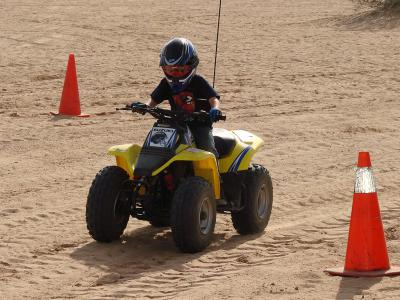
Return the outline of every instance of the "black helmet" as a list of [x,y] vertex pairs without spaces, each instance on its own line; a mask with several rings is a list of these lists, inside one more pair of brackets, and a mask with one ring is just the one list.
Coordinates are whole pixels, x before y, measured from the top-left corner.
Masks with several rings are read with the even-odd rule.
[[197,52],[193,44],[188,40],[184,38],[173,38],[164,45],[160,54],[160,65],[164,72],[166,78],[173,92],[180,92],[184,90],[190,82],[195,73],[197,67],[199,63]]

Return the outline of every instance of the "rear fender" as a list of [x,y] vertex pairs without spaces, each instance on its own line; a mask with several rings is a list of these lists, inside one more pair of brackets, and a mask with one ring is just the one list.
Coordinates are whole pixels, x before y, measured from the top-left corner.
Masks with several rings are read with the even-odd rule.
[[133,144],[125,144],[121,145],[117,145],[112,147],[108,149],[108,154],[116,157],[116,161],[117,165],[125,170],[129,175],[130,179],[133,179],[133,174],[135,167],[136,162],[138,157],[141,150],[141,147],[137,145]]
[[231,132],[233,132],[236,138],[236,145],[231,154],[230,155],[219,160],[219,169],[220,173],[224,173],[233,172],[243,171],[247,170],[250,164],[253,157],[260,147],[263,145],[264,141],[257,136],[249,132],[242,130],[235,130]]
[[216,199],[221,199],[220,190],[220,180],[219,176],[218,169],[215,157],[212,153],[195,148],[187,148],[176,155],[158,169],[153,172],[151,176],[156,176],[174,162],[177,161],[185,161],[192,162],[195,175],[203,178],[209,182],[213,186],[214,194]]

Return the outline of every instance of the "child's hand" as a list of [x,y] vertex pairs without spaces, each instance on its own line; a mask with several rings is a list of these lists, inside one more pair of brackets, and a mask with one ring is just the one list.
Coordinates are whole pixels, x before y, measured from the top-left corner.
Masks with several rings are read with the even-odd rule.
[[132,109],[136,108],[137,109],[143,109],[147,108],[147,104],[141,103],[143,102],[134,102],[130,104],[130,108]]
[[210,118],[212,122],[217,122],[222,115],[222,112],[217,108],[211,108],[210,112],[209,113]]

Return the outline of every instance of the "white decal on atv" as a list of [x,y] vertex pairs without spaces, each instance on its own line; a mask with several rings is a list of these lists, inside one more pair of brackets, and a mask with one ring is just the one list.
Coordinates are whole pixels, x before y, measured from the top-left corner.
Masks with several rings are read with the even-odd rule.
[[148,139],[148,146],[162,148],[171,147],[173,144],[176,133],[176,129],[171,128],[154,127],[152,130]]
[[191,131],[188,129],[184,135],[183,139],[183,143],[189,145],[191,145],[193,142],[193,137]]
[[186,151],[195,153],[202,152],[202,150],[195,148],[189,148],[187,149],[186,150]]
[[234,133],[237,137],[238,136],[241,141],[245,143],[251,143],[253,141],[254,137],[254,135],[249,132],[248,132],[244,130],[235,130]]

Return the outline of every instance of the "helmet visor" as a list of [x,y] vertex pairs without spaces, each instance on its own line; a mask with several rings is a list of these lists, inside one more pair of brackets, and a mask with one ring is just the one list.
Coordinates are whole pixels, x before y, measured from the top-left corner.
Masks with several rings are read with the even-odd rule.
[[196,69],[192,69],[187,76],[185,76],[182,78],[171,77],[167,75],[165,77],[168,83],[171,88],[173,93],[178,93],[183,91],[190,83],[192,79],[196,72]]
[[192,70],[191,66],[187,65],[165,65],[167,66],[162,66],[164,73],[167,77],[172,78],[178,79],[185,78]]

